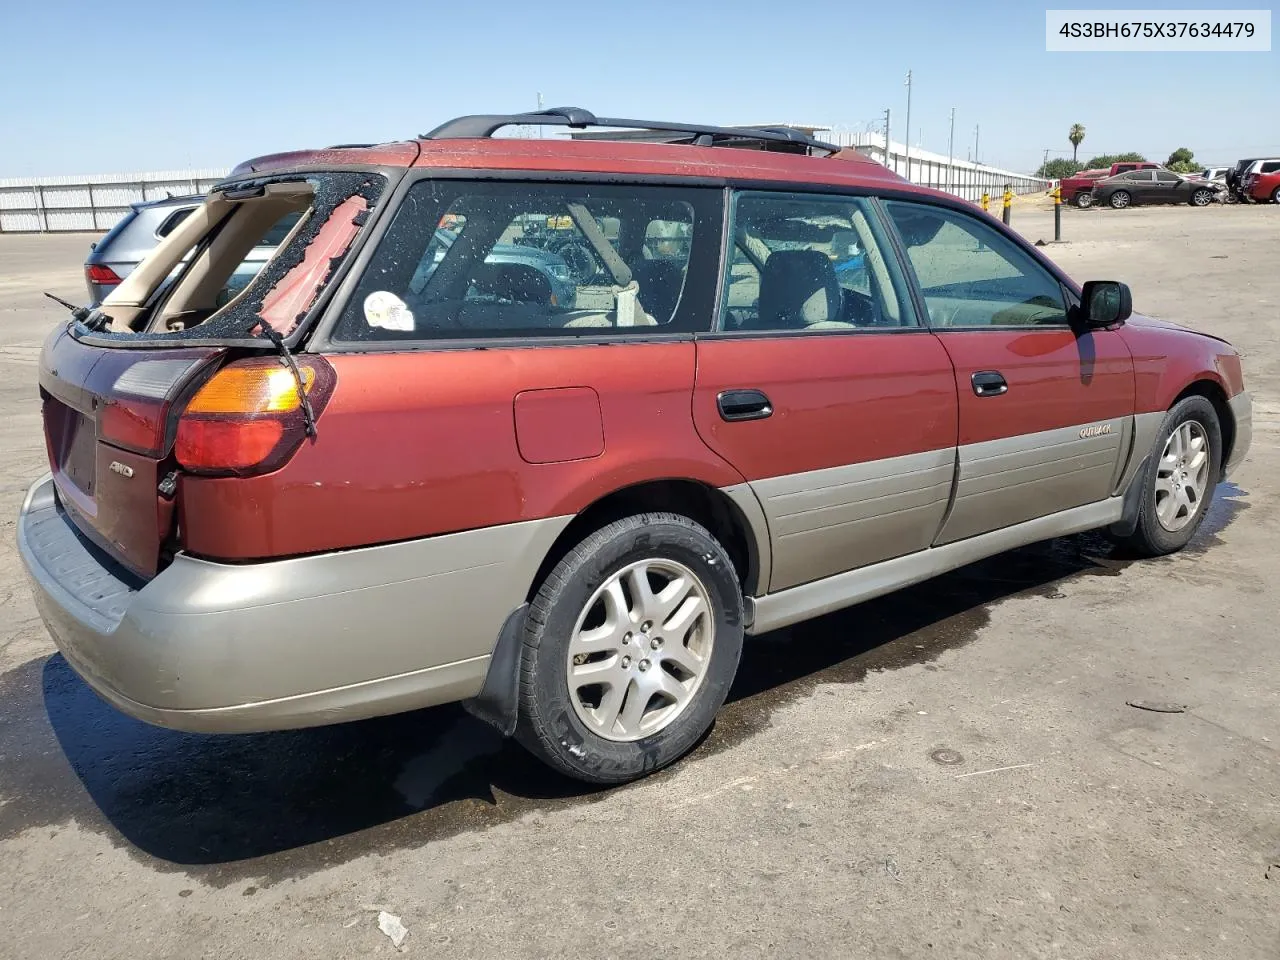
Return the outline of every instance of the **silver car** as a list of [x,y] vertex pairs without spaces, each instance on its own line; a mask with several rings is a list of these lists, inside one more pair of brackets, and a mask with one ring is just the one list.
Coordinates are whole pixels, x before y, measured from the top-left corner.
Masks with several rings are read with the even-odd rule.
[[[202,195],[191,195],[135,204],[107,234],[93,245],[83,267],[91,304],[98,304],[137,267],[139,263],[206,198]],[[279,222],[248,255],[237,270],[228,286],[228,294],[232,295],[254,278],[298,220],[296,214]]]

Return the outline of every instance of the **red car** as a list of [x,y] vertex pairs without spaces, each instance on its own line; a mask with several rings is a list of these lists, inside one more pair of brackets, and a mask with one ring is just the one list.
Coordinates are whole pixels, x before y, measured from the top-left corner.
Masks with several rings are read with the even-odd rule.
[[1253,200],[1260,202],[1280,203],[1280,171],[1261,173],[1254,176],[1248,185],[1248,191]]
[[[1074,281],[1000,222],[952,196],[912,185],[872,161],[792,132],[604,119],[569,108],[536,114],[461,118],[416,141],[279,154],[240,165],[93,313],[81,309],[47,338],[38,372],[51,473],[30,487],[17,533],[42,616],[69,663],[108,701],[141,720],[188,730],[229,732],[304,727],[461,700],[564,773],[600,784],[630,780],[678,759],[705,734],[731,685],[745,638],[847,606],[1025,543],[1101,527],[1147,555],[1179,550],[1200,525],[1216,486],[1250,447],[1250,405],[1237,352],[1221,339],[1133,315],[1124,283]],[[570,230],[595,261],[570,296],[557,296],[543,273],[513,255]],[[514,125],[650,129],[661,142],[493,138]],[[224,286],[261,235],[291,216],[290,235],[247,288]]]
[[1071,177],[1063,178],[1060,182],[1061,198],[1062,202],[1074,205],[1083,209],[1092,206],[1092,188],[1097,181],[1111,175],[1109,169],[1098,169],[1081,171]]

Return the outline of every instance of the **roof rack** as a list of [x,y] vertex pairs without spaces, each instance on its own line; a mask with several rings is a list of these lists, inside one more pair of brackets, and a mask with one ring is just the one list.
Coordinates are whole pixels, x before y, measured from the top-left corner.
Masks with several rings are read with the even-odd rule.
[[[445,123],[424,135],[423,140],[488,138],[504,127],[523,125],[549,125],[580,129],[600,127],[633,132],[619,135],[615,139],[637,139],[634,131],[650,131],[671,134],[657,139],[663,142],[707,146],[753,147],[757,149],[805,153],[816,151],[831,154],[839,152],[841,147],[812,138],[795,129],[783,127],[727,127],[669,122],[597,117],[585,109],[573,107],[562,107],[511,115],[475,115],[460,117]],[[614,139],[604,134],[592,138]]]

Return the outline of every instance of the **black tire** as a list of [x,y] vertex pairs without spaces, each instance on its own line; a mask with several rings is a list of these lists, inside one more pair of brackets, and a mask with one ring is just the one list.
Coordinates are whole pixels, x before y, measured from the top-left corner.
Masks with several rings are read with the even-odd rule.
[[[1120,541],[1139,556],[1161,556],[1181,550],[1192,538],[1202,522],[1210,504],[1221,472],[1222,438],[1220,422],[1213,405],[1203,396],[1190,396],[1175,404],[1166,415],[1138,481],[1141,485],[1140,502],[1137,525],[1133,533]],[[1208,479],[1203,495],[1199,500],[1189,522],[1176,531],[1167,530],[1156,515],[1156,480],[1161,458],[1174,431],[1189,420],[1199,422],[1208,440],[1209,452]]]
[[[649,513],[620,519],[593,533],[571,550],[544,579],[529,607],[520,667],[518,740],[537,757],[565,775],[594,784],[616,784],[634,780],[674,762],[695,746],[710,727],[728,692],[737,670],[743,639],[743,597],[733,565],[722,545],[704,528],[686,517],[667,513]],[[681,712],[654,733],[629,741],[611,740],[587,726],[577,712],[569,687],[569,644],[577,624],[598,589],[631,564],[650,559],[674,561],[693,573],[706,592],[714,639],[702,678]]]
[[1271,202],[1274,204],[1280,204],[1280,186],[1277,186],[1273,192],[1271,196]]
[[1194,206],[1205,207],[1211,205],[1213,198],[1213,190],[1201,188],[1193,191],[1189,203]]
[[1116,190],[1108,199],[1109,205],[1114,209],[1124,209],[1129,207],[1132,202],[1132,196],[1128,191],[1122,190]]
[[1072,201],[1075,206],[1080,209],[1087,209],[1093,206],[1093,198],[1090,192],[1084,191],[1077,194]]

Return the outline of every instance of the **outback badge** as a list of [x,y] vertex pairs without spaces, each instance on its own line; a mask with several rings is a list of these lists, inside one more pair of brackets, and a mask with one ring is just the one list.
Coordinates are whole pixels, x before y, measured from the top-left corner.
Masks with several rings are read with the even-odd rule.
[[1112,428],[1110,423],[1105,424],[1091,425],[1081,429],[1078,436],[1083,439],[1106,435],[1112,433]]
[[118,461],[112,461],[109,465],[110,470],[126,478],[131,478],[134,474],[134,470],[129,466]]

